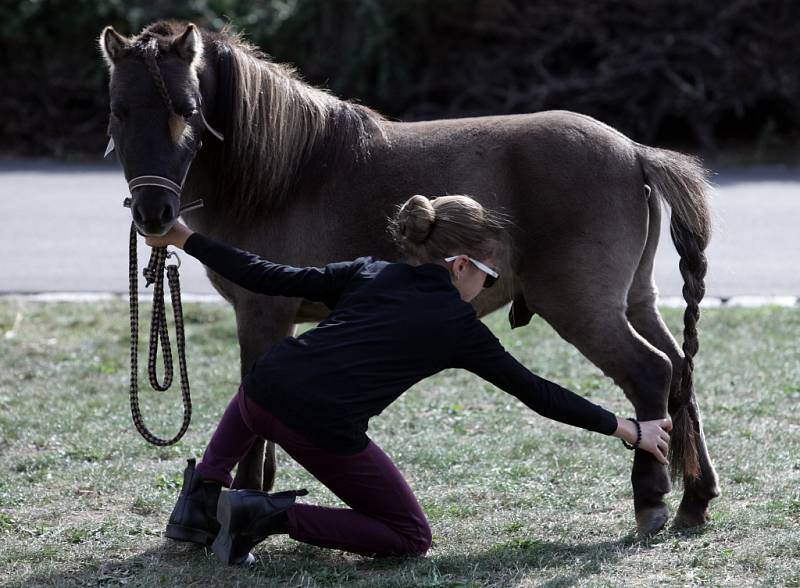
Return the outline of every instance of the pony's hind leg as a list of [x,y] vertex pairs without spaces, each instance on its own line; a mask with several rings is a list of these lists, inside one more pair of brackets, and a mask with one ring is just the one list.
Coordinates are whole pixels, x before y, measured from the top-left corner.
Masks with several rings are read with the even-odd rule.
[[[718,478],[707,449],[699,410],[693,393],[691,400],[691,409],[696,422],[695,433],[699,463],[699,477],[684,476],[684,494],[674,523],[676,527],[686,527],[704,524],[709,519],[708,508],[709,502],[719,495]],[[643,302],[629,306],[629,320],[640,334],[669,357],[673,367],[670,396],[672,401],[678,388],[681,375],[682,357],[677,344],[661,318],[653,302]],[[670,413],[674,413],[674,407],[670,404]]]
[[710,520],[710,515],[708,509],[710,501],[720,495],[717,474],[708,453],[700,413],[694,394],[691,399],[691,408],[695,425],[695,433],[699,462],[699,477],[684,475],[684,493],[674,523],[675,528],[687,528],[702,525]]
[[[531,306],[566,340],[576,347],[620,387],[633,404],[637,417],[641,420],[664,418],[667,413],[667,403],[672,367],[667,357],[637,333],[630,325],[625,314],[624,293],[618,296],[619,300],[610,299],[609,290],[603,291],[587,282],[584,289],[555,284],[543,285],[540,280],[532,280],[525,289],[525,299],[532,301]],[[639,449],[635,455],[631,478],[633,489],[637,528],[640,535],[649,536],[661,530],[667,522],[669,513],[662,497],[671,490],[667,469],[648,453]]]
[[[683,356],[676,341],[665,324],[656,306],[657,290],[653,280],[653,262],[659,237],[660,225],[660,207],[657,201],[651,201],[650,206],[649,232],[647,244],[629,292],[627,315],[630,322],[639,334],[668,357],[672,366],[669,411],[671,415],[675,412],[674,399],[679,395],[680,381],[683,365]],[[696,424],[695,433],[699,463],[699,477],[684,476],[684,495],[675,520],[675,526],[682,527],[701,525],[708,520],[708,506],[710,501],[719,495],[718,478],[707,449],[699,412],[694,394],[692,394],[691,407]]]

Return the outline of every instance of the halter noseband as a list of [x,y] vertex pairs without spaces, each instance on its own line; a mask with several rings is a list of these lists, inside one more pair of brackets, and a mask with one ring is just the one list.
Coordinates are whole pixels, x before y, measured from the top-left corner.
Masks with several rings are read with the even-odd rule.
[[164,188],[172,192],[180,198],[182,186],[167,178],[155,175],[143,175],[133,179],[128,183],[130,192],[139,187],[148,186],[155,186]]

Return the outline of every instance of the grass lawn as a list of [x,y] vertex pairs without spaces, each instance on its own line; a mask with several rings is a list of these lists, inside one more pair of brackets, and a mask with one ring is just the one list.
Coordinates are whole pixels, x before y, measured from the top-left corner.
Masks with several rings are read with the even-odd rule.
[[[500,586],[800,585],[800,308],[710,309],[703,312],[696,376],[709,446],[721,477],[722,497],[712,504],[713,521],[703,530],[684,533],[666,531],[647,543],[635,541],[629,470],[632,457],[617,440],[552,423],[527,410],[520,402],[466,372],[448,371],[419,384],[372,422],[371,434],[405,472],[432,524],[435,544],[426,558],[374,560],[302,545],[284,537],[271,538],[257,549],[258,564],[250,571],[221,566],[211,552],[167,541],[161,535],[179,489],[185,457],[199,456],[221,412],[238,385],[238,354],[232,310],[219,304],[187,304],[185,311],[195,414],[189,434],[175,447],[159,449],[147,445],[133,429],[128,406],[128,319],[126,303],[52,304],[0,300],[0,584],[16,586],[60,585],[143,586],[229,585]],[[486,320],[511,351],[532,370],[557,381],[620,414],[630,414],[630,407],[613,384],[537,317],[530,327],[510,332],[502,312]],[[166,394],[142,389],[144,417],[157,434],[171,435],[181,422],[178,384]],[[337,505],[335,498],[281,453],[277,489],[308,487],[308,501]],[[681,312],[666,309],[665,316],[674,333],[680,332]],[[681,493],[677,489],[667,498],[674,511]]]

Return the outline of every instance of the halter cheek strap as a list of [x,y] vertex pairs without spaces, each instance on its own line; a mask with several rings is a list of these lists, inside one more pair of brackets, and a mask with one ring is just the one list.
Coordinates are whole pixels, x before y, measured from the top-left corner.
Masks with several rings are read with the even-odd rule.
[[221,142],[224,142],[224,136],[218,131],[213,128],[208,122],[205,117],[202,107],[198,109],[202,121],[206,129],[217,139]]

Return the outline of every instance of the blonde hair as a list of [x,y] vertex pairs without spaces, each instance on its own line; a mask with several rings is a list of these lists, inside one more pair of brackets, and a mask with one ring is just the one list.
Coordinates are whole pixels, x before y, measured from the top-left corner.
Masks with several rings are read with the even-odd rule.
[[479,202],[465,195],[451,195],[430,199],[422,195],[414,195],[399,207],[389,225],[391,235],[405,258],[411,263],[421,263],[442,262],[444,258],[453,255],[465,254],[478,259],[494,258],[498,263],[502,254],[502,235],[507,220],[501,215],[483,207]]

